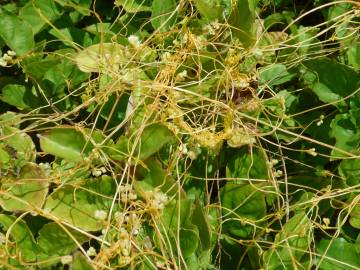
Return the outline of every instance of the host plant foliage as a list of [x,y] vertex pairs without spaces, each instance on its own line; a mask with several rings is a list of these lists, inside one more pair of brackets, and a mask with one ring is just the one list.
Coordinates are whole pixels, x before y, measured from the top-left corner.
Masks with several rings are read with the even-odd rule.
[[360,269],[360,83],[359,5],[358,1],[218,0],[125,0],[106,1],[75,0],[2,0],[0,4],[0,196],[0,269],[305,269]]

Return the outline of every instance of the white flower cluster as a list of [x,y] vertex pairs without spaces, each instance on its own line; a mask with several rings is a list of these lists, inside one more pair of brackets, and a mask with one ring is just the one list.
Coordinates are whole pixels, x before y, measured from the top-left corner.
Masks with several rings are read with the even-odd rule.
[[141,44],[141,42],[138,36],[134,35],[131,35],[128,37],[128,41],[133,47],[138,48]]
[[107,212],[103,210],[96,210],[94,214],[95,218],[99,220],[105,220],[107,217]]
[[176,80],[177,82],[181,82],[185,80],[185,79],[188,75],[187,70],[183,70],[183,71],[177,74],[176,76]]
[[0,59],[0,66],[5,67],[10,63],[14,60],[13,59],[16,55],[16,53],[14,51],[8,50],[7,53],[3,54],[3,55]]
[[220,25],[217,19],[215,21],[211,22],[203,27],[203,31],[205,31],[210,35],[215,35],[217,30],[221,29],[220,28]]
[[134,213],[128,213],[128,214],[121,212],[115,212],[114,217],[119,227],[125,228],[124,227],[124,226],[127,227],[128,231],[130,231],[132,235],[138,235],[140,231],[141,227],[141,221],[138,215]]
[[97,255],[97,253],[94,247],[90,246],[90,247],[86,252],[89,257],[93,257]]
[[120,228],[119,239],[120,240],[119,245],[120,251],[123,256],[127,257],[130,255],[131,249],[131,243],[130,236],[126,229],[122,228]]
[[106,173],[106,168],[104,167],[100,167],[102,168],[96,168],[92,170],[92,174],[94,177],[98,177],[105,173]]
[[134,192],[131,185],[127,184],[123,185],[122,184],[119,188],[120,194],[120,198],[121,202],[126,203],[129,201],[133,201],[137,199],[137,195]]
[[149,205],[151,209],[155,209],[159,211],[162,211],[167,203],[169,199],[168,200],[168,196],[160,191],[156,191],[156,190],[154,191],[147,191],[146,193],[148,200]]

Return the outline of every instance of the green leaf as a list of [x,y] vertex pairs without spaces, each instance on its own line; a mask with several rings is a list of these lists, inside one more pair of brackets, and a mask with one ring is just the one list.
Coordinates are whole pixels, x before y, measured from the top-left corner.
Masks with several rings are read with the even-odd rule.
[[177,195],[179,191],[184,198],[185,194],[182,189],[178,190],[178,186],[172,176],[168,174],[166,170],[162,168],[161,163],[154,159],[148,159],[145,163],[147,172],[144,177],[139,181],[134,182],[135,188],[139,190],[141,193],[145,191],[153,190],[157,188],[163,193],[169,195],[167,196],[172,196]]
[[292,73],[290,73],[285,65],[281,64],[275,64],[261,68],[259,72],[260,74],[260,83],[263,83],[268,85],[271,86],[282,84],[291,80],[296,74]]
[[212,22],[216,20],[221,21],[223,21],[225,15],[229,15],[227,14],[230,13],[231,5],[231,1],[215,0],[195,0],[197,1],[193,1],[196,7],[200,13],[203,19],[204,19],[209,22]]
[[111,178],[105,176],[99,179],[93,179],[89,185],[83,185],[84,189],[77,189],[69,186],[65,186],[51,194],[47,199],[44,208],[47,213],[67,222],[72,225],[87,231],[96,231],[100,230],[106,226],[106,221],[99,216],[100,211],[104,211],[107,215],[111,206],[112,197],[116,190],[115,181]]
[[339,169],[339,174],[343,177],[345,178],[346,183],[350,186],[355,186],[359,184],[360,184],[360,160],[358,159],[345,159],[341,161],[341,162],[338,169]]
[[225,231],[242,238],[248,238],[253,236],[254,232],[254,228],[253,224],[259,225],[264,222],[260,221],[266,214],[266,206],[265,193],[260,190],[265,188],[263,186],[251,184],[239,185],[228,182],[222,190],[221,197],[223,217],[225,221],[223,227]]
[[14,15],[3,12],[0,11],[1,20],[0,21],[0,35],[8,46],[20,56],[25,54],[31,50],[35,45],[33,34],[30,24],[27,22]]
[[237,4],[232,7],[232,11],[230,16],[227,22],[233,27],[232,30],[233,36],[239,40],[245,47],[250,47],[256,41],[255,34],[255,12],[253,6],[249,0],[236,0]]
[[356,205],[352,210],[350,214],[350,218],[349,222],[353,228],[360,229],[360,204],[356,204]]
[[139,143],[139,147],[137,150],[136,155],[142,160],[146,159],[156,153],[166,144],[174,141],[174,135],[168,128],[161,124],[153,124],[146,127],[141,134],[141,138]]
[[356,69],[359,70],[360,68],[360,45],[358,44],[356,44],[352,46],[346,51],[346,54],[348,59],[348,63]]
[[185,258],[189,257],[197,249],[199,242],[199,233],[197,227],[192,224],[190,220],[191,213],[192,201],[188,199],[183,199],[177,201],[173,200],[169,203],[168,203],[163,211],[162,218],[164,229],[166,233],[172,236],[172,247],[175,251],[178,243],[180,244],[180,248],[183,256]]
[[16,84],[7,84],[2,90],[2,94],[0,98],[3,101],[11,105],[16,107],[21,110],[25,109],[28,110],[32,108],[36,108],[38,104],[38,99],[28,88],[27,90],[25,86]]
[[[340,149],[351,152],[357,150],[360,144],[360,130],[358,130],[352,122],[350,118],[349,114],[339,114],[331,121],[331,136],[335,138],[336,142],[335,146]],[[331,155],[335,157],[341,157],[345,155],[337,151],[333,149]]]
[[3,214],[0,214],[0,225],[3,226],[9,235],[11,240],[16,243],[15,250],[12,248],[9,250],[11,254],[15,255],[16,252],[20,257],[20,258],[26,262],[33,262],[36,260],[36,256],[38,252],[38,248],[31,232],[25,222],[21,220],[17,220],[16,217]]
[[26,21],[31,25],[32,29],[34,35],[41,31],[47,23],[52,22],[61,16],[61,13],[58,8],[54,0],[33,0],[28,2],[25,6],[21,8],[19,14],[19,18],[20,18]]
[[1,143],[0,146],[0,168],[4,168],[5,165],[9,163],[11,158],[8,152],[3,149]]
[[[140,128],[139,133],[140,139],[134,150],[134,142],[129,140],[125,137],[120,137],[116,144],[116,154],[111,157],[117,160],[122,160],[128,155],[134,151],[133,156],[143,161],[159,151],[165,144],[173,142],[175,139],[174,135],[168,128],[161,124],[154,124],[147,126],[142,130]],[[134,140],[137,140],[137,136],[132,136],[135,138]]]
[[15,164],[20,167],[29,161],[34,163],[36,155],[36,151],[35,146],[30,136],[16,128],[7,126],[3,126],[5,127],[0,128],[0,135],[3,135],[2,143],[4,146],[4,148],[13,159],[11,161]]
[[191,227],[189,226],[186,228],[181,228],[179,232],[179,241],[181,252],[181,254],[185,259],[189,257],[197,250],[199,241],[199,234],[197,228],[194,226]]
[[337,238],[331,241],[329,240],[321,240],[317,247],[317,252],[319,253],[319,257],[317,259],[319,269],[324,270],[337,270],[360,269],[360,262],[359,258],[360,254],[357,252],[356,245],[348,242],[342,238]]
[[66,228],[72,237],[61,228],[57,223],[53,222],[44,225],[40,230],[37,240],[38,245],[42,252],[38,256],[38,260],[45,260],[55,256],[62,256],[67,255],[74,251],[78,247],[76,243],[73,238],[77,240],[79,244],[82,244],[89,239],[85,235],[73,230]]
[[210,249],[211,245],[211,233],[207,218],[204,213],[203,208],[199,201],[197,201],[193,210],[191,222],[198,227],[199,235],[200,239],[201,249],[203,251]]
[[70,46],[72,46],[74,42],[75,43],[84,46],[88,46],[92,44],[92,40],[90,34],[81,29],[80,29],[73,27],[69,27],[67,28],[57,29],[53,29],[49,30],[49,33],[59,39]]
[[67,160],[77,162],[82,161],[85,157],[89,155],[94,146],[89,137],[83,133],[69,126],[63,126],[59,127],[56,127],[41,135],[39,135],[40,139],[40,145],[43,151],[47,153],[51,154],[57,157],[63,158]]
[[122,63],[127,63],[127,58],[125,55],[124,47],[122,45],[114,43],[100,43],[102,44],[97,44],[90,46],[79,52],[75,58],[76,63],[79,69],[84,72],[98,72],[109,67],[118,65]]
[[5,194],[0,196],[0,203],[3,208],[8,211],[33,211],[41,208],[45,200],[48,190],[49,184],[43,171],[37,164],[29,163],[21,168],[20,175],[19,179],[7,178],[9,179],[4,178],[1,183],[1,188]]
[[266,163],[266,159],[263,152],[257,148],[253,148],[250,152],[248,147],[243,147],[238,150],[232,150],[228,155],[226,170],[226,178],[239,178],[238,182],[250,179],[268,179],[268,169]]
[[70,265],[70,269],[73,270],[94,270],[94,269],[88,262],[84,255],[80,252],[76,252],[73,256],[73,260],[71,264]]
[[177,5],[176,1],[174,0],[165,0],[167,1],[159,0],[153,0],[152,6],[151,8],[152,12],[151,19],[151,23],[155,30],[159,29],[161,27],[160,31],[165,31],[169,30],[171,26],[173,26],[176,21],[177,12],[175,12]]
[[120,6],[126,11],[130,13],[142,12],[147,11],[151,11],[151,1],[149,0],[115,0],[115,4],[116,6]]
[[301,260],[304,255],[307,254],[307,250],[311,241],[311,222],[307,216],[304,212],[302,212],[292,217],[283,227],[280,233],[276,234],[275,240],[272,247],[264,253],[263,258],[265,268],[270,270],[274,269],[291,269],[296,268],[295,265],[301,265]]
[[308,71],[303,75],[306,76],[308,72],[314,75],[310,80],[305,78],[305,83],[308,84],[312,91],[318,96],[320,100],[326,103],[334,102],[339,101],[344,98],[352,94],[357,90],[360,77],[358,73],[351,68],[328,58],[320,58],[305,62],[304,64]]

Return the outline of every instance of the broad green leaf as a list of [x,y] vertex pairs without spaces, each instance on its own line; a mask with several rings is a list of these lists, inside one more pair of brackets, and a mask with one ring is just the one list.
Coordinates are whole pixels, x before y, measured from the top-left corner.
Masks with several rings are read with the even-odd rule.
[[[337,4],[330,6],[328,10],[327,11],[327,19],[329,20],[333,20],[337,17],[341,16],[348,11],[351,10],[352,6],[350,3],[337,3]],[[330,22],[329,23],[330,25]]]
[[2,148],[2,146],[0,143],[0,168],[4,168],[4,166],[9,163],[11,158],[8,152]]
[[286,66],[282,64],[274,64],[269,66],[261,68],[259,72],[260,72],[260,82],[268,85],[271,86],[282,84],[291,80],[296,74],[289,72]]
[[222,190],[221,193],[222,211],[224,220],[226,220],[223,225],[224,232],[225,231],[242,238],[252,237],[254,233],[254,227],[252,224],[260,225],[264,222],[260,220],[266,216],[266,207],[265,192],[260,190],[265,188],[259,185],[251,184],[239,185],[228,182]]
[[63,126],[54,128],[39,136],[40,140],[40,145],[43,151],[47,153],[51,154],[57,157],[63,158],[67,160],[77,162],[82,161],[85,157],[89,155],[94,147],[93,143],[90,141],[90,137],[84,135],[85,131],[81,132],[76,130],[72,127],[68,126]]
[[182,189],[178,190],[178,186],[176,182],[171,175],[169,175],[167,171],[162,167],[160,163],[154,159],[148,159],[145,163],[147,172],[141,180],[134,182],[135,188],[139,190],[140,193],[158,188],[161,192],[170,196],[178,195],[178,191],[183,198],[186,195]]
[[221,21],[225,18],[225,16],[229,14],[231,9],[231,1],[225,0],[194,0],[194,4],[198,10],[201,15],[203,19],[209,22],[212,22],[216,20]]
[[115,4],[116,6],[120,6],[126,11],[130,13],[133,13],[147,11],[151,11],[151,0],[115,0]]
[[347,242],[344,238],[337,238],[333,240],[321,240],[317,247],[317,251],[319,255],[317,258],[319,269],[324,270],[340,270],[359,269],[360,265],[359,254],[355,246],[355,244]]
[[41,31],[47,24],[52,22],[61,16],[61,12],[58,8],[54,0],[33,0],[28,2],[25,6],[21,8],[19,14],[19,18],[20,18],[26,21],[31,25],[32,29],[34,35]]
[[191,222],[198,227],[199,235],[200,239],[201,249],[203,251],[210,249],[211,245],[211,233],[207,218],[205,215],[203,208],[199,201],[197,201],[193,210]]
[[179,242],[182,255],[185,259],[189,257],[197,250],[199,242],[199,233],[197,227],[193,226],[188,226],[185,228],[181,228],[179,232]]
[[314,75],[311,80],[305,79],[305,83],[308,84],[312,91],[318,96],[320,100],[326,103],[334,102],[339,101],[344,98],[354,93],[358,89],[359,85],[360,74],[355,71],[351,68],[328,58],[313,59],[315,60],[306,61],[304,64],[308,71]]
[[38,104],[38,97],[35,96],[30,89],[26,89],[26,87],[22,85],[16,84],[7,84],[2,90],[2,94],[0,98],[3,101],[11,105],[16,107],[21,110],[25,109],[28,110],[32,108],[36,108]]
[[349,222],[353,228],[360,229],[360,205],[358,202],[352,210],[350,214],[350,218]]
[[165,31],[169,30],[171,26],[175,23],[177,14],[177,12],[175,12],[177,4],[175,0],[165,0],[167,1],[159,0],[153,0],[151,9],[152,11],[151,19],[151,23],[155,30],[161,28],[160,31]]
[[124,47],[122,45],[114,43],[102,43],[100,44],[92,45],[79,52],[75,58],[76,63],[80,70],[84,72],[98,72],[101,70],[105,70],[111,68],[116,68],[119,64],[123,64],[127,62],[127,58],[125,55]]
[[59,59],[55,57],[51,56],[49,56],[44,59],[40,58],[36,56],[29,56],[22,61],[22,64],[23,72],[27,75],[36,80],[40,81],[48,70],[59,63]]
[[[55,97],[62,97],[66,95],[68,91],[74,89],[82,82],[88,78],[88,74],[81,72],[77,67],[72,60],[69,60],[69,58],[74,57],[74,53],[71,49],[69,50],[61,50],[55,51],[58,55],[56,64],[55,63],[45,71],[42,74],[41,80],[42,84],[41,83],[42,88],[46,90],[47,96]],[[71,101],[71,99],[67,99],[66,101]]]
[[251,0],[236,0],[237,4],[232,7],[232,11],[228,21],[232,28],[232,32],[234,37],[238,39],[245,47],[249,47],[254,44],[255,40],[256,40],[255,35],[255,12],[251,3]]
[[3,126],[5,127],[0,128],[0,134],[2,141],[3,149],[8,152],[8,153],[13,159],[10,161],[20,167],[28,161],[33,162],[35,161],[36,151],[35,146],[30,136],[16,128],[7,126]]
[[[175,137],[174,135],[168,128],[161,124],[151,124],[153,125],[146,126],[143,130],[139,130],[140,140],[136,135],[131,141],[125,137],[120,137],[116,144],[116,154],[113,154],[111,157],[117,160],[121,160],[125,158],[129,155],[134,151],[133,156],[141,160],[145,160],[156,153],[165,145],[174,141]],[[136,146],[134,146],[134,140],[139,140]]]
[[10,240],[14,242],[15,246],[11,247],[9,250],[12,255],[18,254],[23,261],[27,262],[35,262],[38,251],[38,247],[31,232],[25,222],[21,220],[17,220],[17,218],[13,216],[2,214],[0,214],[0,225],[4,227],[10,237]]
[[20,175],[19,179],[11,178],[3,178],[1,184],[1,188],[5,194],[0,197],[0,204],[5,210],[10,211],[33,211],[42,207],[46,196],[48,192],[48,188],[49,184],[42,169],[36,164],[32,163],[28,163],[21,168]]
[[358,159],[345,159],[341,161],[341,162],[338,169],[341,176],[345,178],[346,183],[350,186],[355,186],[359,184],[360,184],[360,160]]
[[192,201],[188,199],[184,199],[176,201],[174,200],[167,204],[163,211],[162,216],[162,220],[165,232],[172,237],[172,245],[175,251],[177,244],[180,244],[182,255],[185,258],[189,257],[197,249],[199,242],[199,235],[198,228],[192,224],[190,219],[192,210],[191,212]]
[[138,148],[135,154],[137,156],[142,160],[146,159],[156,153],[166,144],[174,141],[175,138],[174,135],[168,128],[161,124],[153,124],[146,127],[141,134],[141,138],[140,139]]
[[[75,11],[70,13],[70,15],[74,15],[75,16],[75,13],[79,13],[85,16],[89,16],[91,13],[91,4],[94,2],[91,0],[57,0],[56,2],[64,7],[65,10],[68,7],[70,7],[74,9]],[[82,16],[78,16],[78,15],[75,17],[79,17],[82,18]]]
[[268,169],[266,163],[266,159],[263,152],[257,148],[253,148],[250,152],[250,148],[246,147],[242,147],[241,149],[237,150],[232,150],[228,155],[226,170],[226,178],[238,178],[239,183],[242,181],[250,179],[268,179]]
[[[336,142],[335,146],[340,149],[351,152],[357,150],[360,144],[360,130],[357,129],[350,119],[349,114],[339,114],[331,121],[331,136],[335,138]],[[332,156],[337,157],[345,155],[339,152],[340,151],[332,150]]]
[[94,269],[88,262],[84,255],[80,252],[76,252],[73,256],[73,260],[71,264],[70,265],[70,270],[94,270]]
[[67,255],[74,251],[77,247],[77,245],[73,238],[77,240],[79,244],[81,244],[88,240],[88,237],[76,231],[67,228],[72,237],[57,224],[57,223],[54,222],[45,224],[40,230],[38,235],[37,241],[39,248],[41,252],[38,256],[38,260],[45,260],[55,256],[62,256]]
[[96,231],[100,230],[106,226],[106,221],[102,218],[103,214],[107,215],[111,206],[112,198],[116,190],[115,183],[112,178],[105,176],[99,179],[93,180],[89,184],[84,186],[84,189],[76,189],[70,186],[66,186],[54,192],[48,197],[44,206],[44,209],[47,213],[67,222],[72,225],[87,231]]
[[356,44],[352,46],[346,51],[346,55],[348,59],[348,63],[356,69],[359,70],[360,68],[360,45],[358,44]]
[[311,228],[311,222],[307,216],[304,212],[302,212],[292,217],[283,227],[280,233],[276,235],[273,245],[269,250],[264,253],[263,258],[265,268],[270,270],[274,269],[293,269],[297,265],[301,265],[301,261],[302,257],[306,254],[312,239]]
[[0,23],[0,35],[5,42],[12,50],[16,52],[16,54],[20,56],[25,54],[32,50],[35,45],[33,34],[30,24],[27,22],[14,15],[3,12],[2,13],[0,9],[0,14],[1,18]]
[[67,28],[57,29],[53,29],[49,30],[49,33],[59,39],[70,46],[72,46],[74,42],[75,43],[84,46],[89,46],[92,44],[92,40],[90,34],[81,29],[80,29],[73,27],[69,27]]

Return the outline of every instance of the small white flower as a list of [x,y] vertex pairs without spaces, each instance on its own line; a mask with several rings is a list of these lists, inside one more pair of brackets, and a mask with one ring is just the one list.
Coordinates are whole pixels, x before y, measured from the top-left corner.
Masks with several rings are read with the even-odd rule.
[[270,161],[272,165],[277,165],[279,162],[279,160],[275,159],[271,159],[271,161]]
[[139,37],[135,35],[130,35],[128,38],[129,43],[133,46],[135,47],[139,47],[141,44]]
[[6,61],[8,62],[12,60],[12,57],[5,53],[2,58]]
[[183,154],[187,154],[188,152],[187,145],[185,144],[181,144],[179,147],[180,152]]
[[107,213],[105,211],[101,210],[96,210],[94,215],[96,219],[103,220],[105,220],[107,216]]
[[12,51],[13,50],[8,50],[7,53],[9,56],[16,56],[16,52]]
[[133,201],[137,199],[137,195],[134,193],[130,192],[128,195],[128,199]]
[[6,61],[2,58],[0,58],[0,66],[5,67],[7,66],[7,61]]
[[315,157],[316,155],[317,157],[317,153],[315,148],[311,148],[311,149],[306,150],[307,153]]
[[274,176],[277,177],[281,177],[283,175],[283,171],[279,170],[278,170],[274,172]]
[[180,82],[186,80],[184,79],[188,76],[187,71],[188,70],[183,70],[183,71],[177,74],[176,79],[176,80]]
[[190,150],[187,154],[190,159],[192,160],[196,160],[196,159],[198,155],[195,151]]
[[92,174],[94,177],[98,177],[102,175],[102,171],[97,169],[93,169],[95,170],[92,170]]
[[97,253],[94,247],[90,246],[90,247],[86,252],[87,255],[91,257],[94,256],[98,255],[97,254]]
[[67,256],[62,256],[61,258],[61,262],[63,265],[68,264],[70,264],[71,263],[73,259],[71,255],[65,255]]

